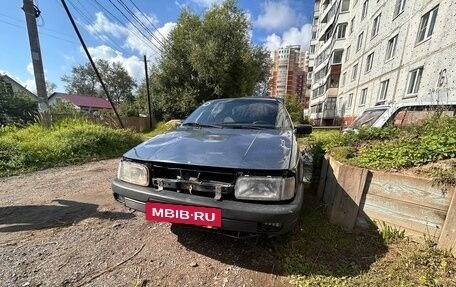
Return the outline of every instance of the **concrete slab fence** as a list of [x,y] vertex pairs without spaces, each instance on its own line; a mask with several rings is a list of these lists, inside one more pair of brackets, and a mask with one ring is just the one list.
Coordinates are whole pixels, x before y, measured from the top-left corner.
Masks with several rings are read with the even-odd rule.
[[404,175],[371,170],[345,165],[328,156],[323,159],[320,181],[318,188],[318,196],[322,198],[327,205],[327,214],[330,222],[339,225],[348,232],[352,231],[356,228],[368,228],[373,222],[382,223],[405,230],[406,235],[420,239],[425,235],[434,239],[440,248],[449,249],[456,255],[456,188],[445,190],[433,184],[431,180]]

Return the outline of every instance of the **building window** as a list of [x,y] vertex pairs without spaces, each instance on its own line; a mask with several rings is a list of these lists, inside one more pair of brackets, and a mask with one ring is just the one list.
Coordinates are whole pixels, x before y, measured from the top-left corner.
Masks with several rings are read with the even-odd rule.
[[332,64],[341,64],[342,62],[343,50],[335,50],[333,54],[333,59]]
[[345,12],[349,11],[350,1],[351,0],[342,0],[341,8],[341,12]]
[[373,52],[367,56],[367,58],[365,72],[366,73],[370,72],[372,70],[374,58],[374,52]]
[[358,52],[361,48],[363,43],[363,38],[364,32],[361,32],[358,37],[357,44],[357,50]]
[[361,90],[361,94],[359,104],[361,106],[365,105],[367,96],[368,88],[365,88]]
[[345,84],[346,80],[346,74],[348,73],[344,72],[342,76],[341,86],[342,88]]
[[361,19],[363,19],[367,16],[368,10],[368,2],[370,1],[366,0],[365,0],[363,4],[362,12],[362,16]]
[[349,93],[347,106],[349,109],[352,105],[353,101],[353,94],[351,93],[350,95]]
[[310,53],[313,54],[315,53],[315,45],[310,45]]
[[395,7],[394,16],[395,17],[396,17],[403,12],[405,8],[406,0],[397,0]]
[[355,17],[353,17],[350,22],[350,35],[353,33],[354,29],[355,21]]
[[406,89],[406,96],[413,96],[417,95],[423,70],[423,67],[420,67],[409,72]]
[[345,38],[346,33],[347,23],[342,23],[337,26],[337,32],[336,36],[338,40],[339,39]]
[[346,52],[345,61],[348,61],[350,56],[351,49],[351,45],[350,45],[346,48]]
[[356,64],[353,66],[352,73],[351,81],[354,81],[355,80],[357,76],[358,64]]
[[374,36],[378,35],[379,30],[380,26],[380,24],[381,14],[378,15],[378,16],[374,18],[372,30],[371,38],[376,37]]
[[389,83],[389,78],[388,80],[382,81],[380,84],[379,94],[378,97],[378,101],[382,101],[385,100],[387,95]]
[[437,6],[431,10],[421,17],[421,19],[418,31],[417,39],[417,43],[419,43],[430,38],[433,32],[434,27],[436,20],[438,10],[438,6]]
[[338,101],[338,105],[337,103],[338,107],[337,106],[338,110],[342,111],[343,105],[343,97],[339,97]]
[[314,31],[312,33],[312,40],[315,40],[317,35],[317,33],[318,32]]
[[389,60],[393,58],[395,54],[397,44],[398,36],[399,35],[396,35],[388,41],[386,53],[386,60]]

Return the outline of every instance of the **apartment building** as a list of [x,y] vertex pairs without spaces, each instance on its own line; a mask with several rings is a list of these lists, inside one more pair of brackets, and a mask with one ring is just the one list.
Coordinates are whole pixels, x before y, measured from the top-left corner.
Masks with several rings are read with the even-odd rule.
[[315,124],[322,125],[341,124],[345,126],[349,124],[365,109],[374,105],[407,102],[437,102],[443,104],[450,101],[456,101],[456,28],[456,2],[452,0],[318,0],[315,2],[314,21],[314,31],[310,51],[313,58],[313,77],[310,104],[310,117]]
[[272,53],[273,63],[273,67],[271,73],[271,81],[270,96],[282,98],[288,94],[296,94],[300,99],[304,99],[305,89],[305,74],[304,70],[305,62],[305,54],[301,52],[301,48],[300,45],[293,45],[280,48]]

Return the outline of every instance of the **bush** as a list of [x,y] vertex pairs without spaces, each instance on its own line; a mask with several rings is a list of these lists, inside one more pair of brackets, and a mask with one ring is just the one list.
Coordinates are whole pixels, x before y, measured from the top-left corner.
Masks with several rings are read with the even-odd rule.
[[405,128],[390,127],[380,128],[361,129],[358,134],[351,132],[344,134],[335,135],[330,138],[323,141],[324,150],[340,161],[368,168],[387,169],[407,168],[441,160],[456,157],[456,118],[442,117],[444,118],[432,118],[421,124]]
[[6,176],[58,166],[62,166],[70,164],[87,162],[93,160],[105,159],[120,156],[129,149],[142,142],[142,137],[126,130],[117,130],[97,125],[81,119],[67,119],[54,123],[51,128],[45,129],[38,124],[34,124],[22,129],[7,127],[0,129],[0,176]]

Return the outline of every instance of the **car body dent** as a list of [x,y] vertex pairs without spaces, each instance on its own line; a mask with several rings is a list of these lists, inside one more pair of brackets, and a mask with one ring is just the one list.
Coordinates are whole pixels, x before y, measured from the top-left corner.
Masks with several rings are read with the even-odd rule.
[[142,161],[163,162],[178,164],[226,168],[237,168],[263,170],[285,170],[291,167],[292,154],[296,156],[292,149],[297,147],[293,145],[293,134],[292,130],[269,129],[255,130],[243,129],[180,127],[174,130],[151,139],[127,152],[124,157],[129,159]]

